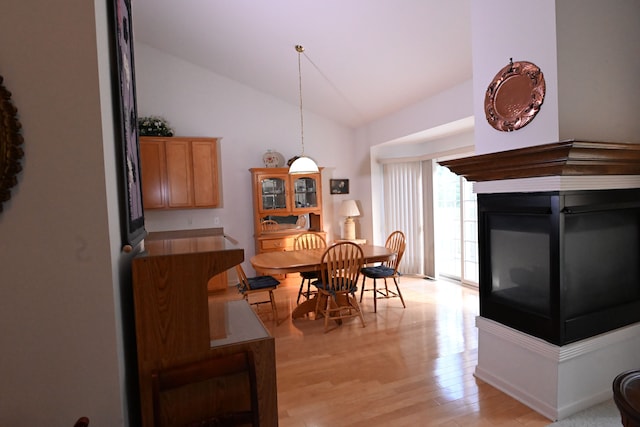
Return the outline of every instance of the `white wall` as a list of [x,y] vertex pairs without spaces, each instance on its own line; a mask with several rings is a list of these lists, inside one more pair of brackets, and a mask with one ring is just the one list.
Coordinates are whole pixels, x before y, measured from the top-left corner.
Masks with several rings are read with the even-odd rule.
[[[556,35],[555,0],[545,0],[532,2],[495,0],[472,1],[472,30],[474,114],[476,118],[475,130],[476,144],[476,155],[559,141]],[[486,89],[500,70],[509,63],[510,57],[515,61],[528,61],[537,65],[543,73],[546,84],[546,94],[543,105],[534,120],[524,127],[514,132],[501,132],[490,126],[485,118],[484,101]]]
[[121,258],[114,162],[105,2],[74,0],[9,0],[4,2],[0,16],[0,72],[17,108],[25,141],[23,167],[18,184],[0,217],[0,426],[69,426],[81,415],[89,416],[93,426],[125,426],[126,407],[124,361],[122,339],[119,283]]
[[[362,207],[365,212],[372,212],[372,215],[359,217],[358,221],[365,237],[375,244],[384,244],[386,237],[382,221],[383,201],[381,196],[382,180],[382,164],[377,157],[390,157],[392,149],[417,157],[432,156],[438,151],[443,152],[472,144],[468,135],[473,131],[473,89],[471,80],[445,90],[433,97],[422,101],[358,129],[357,136],[360,162],[357,169],[358,180],[356,184],[360,190]],[[453,134],[461,135],[460,131],[466,134],[457,138],[451,138]]]
[[[140,115],[162,115],[169,121],[178,136],[221,136],[221,154],[223,206],[218,209],[168,211],[147,211],[145,221],[149,231],[214,227],[214,218],[218,217],[225,233],[236,239],[245,250],[245,260],[254,255],[252,200],[250,167],[263,167],[262,157],[268,148],[278,151],[287,159],[299,154],[301,149],[298,107],[169,55],[147,45],[139,43],[135,45],[138,109]],[[342,199],[350,197],[359,198],[355,190],[349,195],[333,196],[329,194],[329,178],[354,178],[354,165],[358,155],[352,130],[306,111],[304,115],[305,135],[305,153],[316,160],[323,169],[323,183],[324,225],[331,238],[339,234],[341,218],[335,214]],[[250,265],[245,261],[245,266],[250,270]]]
[[[249,168],[262,166],[262,156],[267,149],[279,151],[287,159],[300,153],[299,107],[283,101],[138,42],[135,46],[138,107],[139,115],[161,115],[168,119],[179,136],[222,136],[221,151],[223,206],[218,209],[172,211],[146,211],[145,222],[149,231],[214,227],[216,217],[227,234],[240,242],[247,260],[254,254],[251,188]],[[420,102],[393,115],[374,122],[355,131],[309,112],[304,113],[305,135],[305,152],[323,166],[323,199],[325,220],[324,225],[330,239],[340,237],[342,219],[337,213],[341,200],[356,199],[363,209],[362,216],[358,217],[358,237],[374,240],[372,208],[372,198],[377,190],[371,185],[370,147],[473,116],[471,80],[429,99]],[[350,195],[329,195],[329,178],[350,178]],[[245,267],[250,270],[250,265],[245,261]]]
[[613,0],[605,2],[598,0],[564,0],[556,2],[558,49],[558,63],[560,139],[581,139],[597,141],[640,142],[640,121],[638,115],[640,104],[638,77],[640,73],[640,56],[637,51],[640,40],[640,2],[636,0]]
[[[637,54],[637,47],[640,40],[640,28],[637,24],[640,16],[640,3],[636,0],[615,0],[608,2],[597,0],[548,0],[532,2],[517,2],[501,0],[486,0],[472,3],[474,106],[476,121],[476,153],[480,154],[572,139],[599,141],[640,142],[640,123],[637,119],[637,112],[640,108],[637,79],[640,72],[640,58]],[[530,61],[541,68],[546,82],[546,95],[538,115],[526,126],[513,132],[501,132],[492,128],[485,119],[484,106],[485,91],[497,72],[508,63],[510,57],[515,61]]]

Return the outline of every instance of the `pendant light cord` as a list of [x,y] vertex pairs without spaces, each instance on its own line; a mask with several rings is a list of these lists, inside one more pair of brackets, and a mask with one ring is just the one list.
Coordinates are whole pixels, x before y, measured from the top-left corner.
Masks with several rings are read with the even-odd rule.
[[299,84],[299,97],[300,119],[301,140],[302,148],[302,156],[304,156],[304,133],[303,110],[302,86],[301,65],[301,56],[304,51],[304,47],[300,45],[296,45],[295,48],[298,53],[298,62]]

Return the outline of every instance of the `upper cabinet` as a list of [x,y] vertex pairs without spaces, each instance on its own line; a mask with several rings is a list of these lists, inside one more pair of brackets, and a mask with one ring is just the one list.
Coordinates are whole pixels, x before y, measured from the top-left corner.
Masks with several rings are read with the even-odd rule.
[[218,138],[168,137],[140,137],[141,176],[143,203],[145,209],[176,209],[199,208],[214,208],[219,206],[219,177],[217,146]]

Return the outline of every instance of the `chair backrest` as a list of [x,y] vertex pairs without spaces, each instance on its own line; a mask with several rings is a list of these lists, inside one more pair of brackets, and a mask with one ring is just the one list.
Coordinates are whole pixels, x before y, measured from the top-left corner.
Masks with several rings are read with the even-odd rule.
[[[248,392],[250,396],[250,407],[235,411],[230,411],[226,408],[207,414],[204,419],[184,420],[188,423],[197,423],[197,425],[241,425],[250,424],[254,426],[259,426],[259,416],[257,382],[254,357],[252,351],[245,351],[218,357],[209,358],[195,362],[152,372],[152,391],[154,426],[158,427],[162,425],[162,403],[161,396],[163,392],[169,391],[223,377],[246,373],[248,378]],[[243,381],[241,376],[235,378]],[[221,389],[220,394],[225,393]],[[212,408],[215,402],[211,402]]]
[[402,231],[396,230],[389,235],[386,240],[385,247],[393,251],[397,254],[393,259],[386,261],[383,264],[388,267],[394,269],[394,272],[397,272],[398,268],[404,253],[406,246],[406,239],[405,235]]
[[239,291],[251,290],[250,282],[249,282],[245,272],[244,271],[241,264],[237,264],[235,267],[239,282],[238,287],[239,285]]
[[294,250],[327,248],[326,241],[322,235],[318,233],[312,232],[306,232],[297,236],[294,241]]
[[353,242],[339,242],[328,247],[323,254],[321,260],[321,281],[326,285],[326,289],[332,292],[355,292],[360,271],[364,265],[364,255],[361,247]]
[[274,220],[265,220],[261,221],[261,230],[264,231],[276,231],[280,228],[278,223]]

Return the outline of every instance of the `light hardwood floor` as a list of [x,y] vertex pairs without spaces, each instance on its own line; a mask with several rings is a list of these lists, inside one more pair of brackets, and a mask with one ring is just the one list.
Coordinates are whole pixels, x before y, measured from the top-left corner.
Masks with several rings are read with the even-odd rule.
[[[362,305],[367,326],[363,329],[358,318],[348,319],[336,329],[324,334],[322,321],[311,318],[293,319],[289,315],[295,306],[299,283],[299,278],[284,279],[276,294],[281,323],[274,322],[268,305],[261,306],[257,313],[276,340],[276,353],[279,421],[281,427],[298,426],[330,427],[341,426],[524,426],[535,427],[548,425],[551,421],[510,397],[473,376],[477,360],[477,332],[474,319],[478,313],[478,291],[446,281],[435,281],[403,276],[400,285],[408,308],[403,309],[399,298],[378,301],[378,313],[373,313],[372,293],[366,293]],[[235,292],[230,291],[226,297],[235,298]]]

